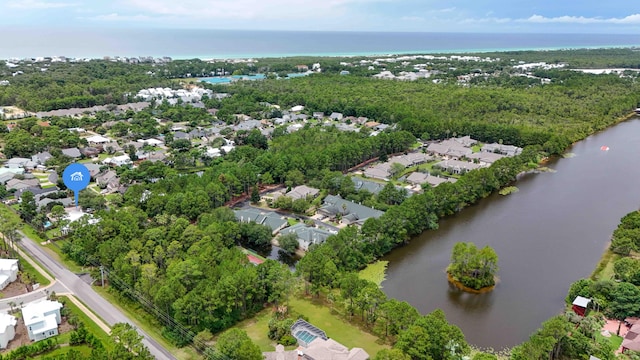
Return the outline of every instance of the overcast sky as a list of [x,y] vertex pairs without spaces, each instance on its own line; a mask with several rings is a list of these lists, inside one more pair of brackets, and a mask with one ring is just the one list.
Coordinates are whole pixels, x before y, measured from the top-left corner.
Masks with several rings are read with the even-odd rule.
[[396,31],[453,32],[499,32],[566,33],[619,33],[640,34],[640,3],[632,0],[543,0],[531,1],[509,0],[266,0],[0,0],[0,11],[4,25],[39,27],[116,27],[272,30]]

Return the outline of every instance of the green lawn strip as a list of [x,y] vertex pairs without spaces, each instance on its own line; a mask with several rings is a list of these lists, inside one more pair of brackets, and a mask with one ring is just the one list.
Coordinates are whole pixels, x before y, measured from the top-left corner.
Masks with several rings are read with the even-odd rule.
[[192,347],[178,348],[163,337],[162,332],[163,327],[153,316],[148,313],[138,304],[117,294],[100,287],[93,287],[93,289],[127,316],[133,322],[135,326],[143,330],[161,345],[179,359],[203,359]]
[[[68,308],[70,312],[76,315],[84,324],[87,330],[101,340],[105,346],[105,347],[109,348],[111,347],[109,334],[108,334],[99,326],[86,314],[79,308],[69,299],[65,296],[59,296],[60,299],[64,299],[64,306]],[[63,336],[69,333],[61,335]],[[62,341],[59,342],[62,343]]]
[[[34,276],[36,282],[40,284],[40,286],[46,286],[50,284],[50,281],[38,271],[28,262],[22,257],[18,254],[19,261],[23,272],[28,273]],[[48,274],[53,278],[55,277],[47,271]],[[41,268],[46,270],[44,266],[40,265]]]
[[615,261],[621,257],[608,249],[603,252],[603,254],[595,269],[591,275],[591,279],[596,280],[608,280],[613,278],[614,274],[614,269],[613,269]]
[[50,352],[44,353],[31,359],[47,359],[67,354],[70,349],[80,352],[83,356],[87,357],[91,355],[92,349],[87,345],[80,345],[76,346],[66,346],[58,348]]
[[59,240],[54,244],[48,244],[44,246],[44,250],[57,260],[57,261],[61,262],[64,266],[72,272],[77,274],[78,273],[86,272],[88,270],[81,266],[76,264],[73,260],[69,259],[66,254],[63,253],[61,249],[64,242],[64,240]]
[[368,264],[367,267],[362,270],[358,273],[359,278],[370,281],[380,286],[383,281],[385,280],[386,276],[386,269],[389,261],[377,261],[374,263]]
[[289,310],[297,314],[301,314],[307,317],[310,323],[324,331],[329,337],[350,348],[357,347],[363,348],[372,358],[379,351],[390,347],[388,345],[380,344],[380,340],[375,336],[362,330],[332,313],[328,307],[302,298],[292,298],[289,303]]
[[298,223],[299,221],[297,219],[291,218],[287,218],[287,222],[289,226],[292,226]]

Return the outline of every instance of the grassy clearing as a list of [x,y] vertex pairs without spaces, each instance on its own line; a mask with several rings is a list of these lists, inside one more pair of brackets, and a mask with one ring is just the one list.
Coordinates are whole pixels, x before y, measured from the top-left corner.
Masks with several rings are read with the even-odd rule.
[[[31,274],[34,278],[36,282],[40,284],[40,286],[46,286],[50,284],[50,281],[33,267],[33,266],[22,257],[18,255],[19,262],[23,272],[25,272]],[[51,277],[54,277],[51,275],[50,273]],[[43,268],[45,267],[40,266]]]
[[613,332],[610,337],[606,337],[601,334],[600,331],[596,331],[595,335],[598,340],[603,341],[609,341],[613,349],[617,349],[621,346],[623,339],[621,336],[617,336]]
[[604,252],[598,264],[595,269],[591,275],[591,280],[603,280],[612,279],[614,275],[613,266],[616,260],[617,260],[621,257],[609,250],[607,245],[607,248]]
[[133,322],[135,326],[143,330],[153,338],[177,358],[182,360],[203,359],[193,348],[189,347],[179,348],[175,346],[162,336],[162,325],[151,315],[144,310],[140,305],[113,292],[99,287],[93,287],[95,291],[121,311]]
[[325,305],[301,298],[293,298],[289,304],[289,309],[296,314],[302,314],[309,318],[309,322],[326,332],[327,336],[337,341],[350,348],[355,347],[360,347],[367,351],[372,357],[379,351],[383,349],[389,348],[389,346],[384,344],[375,336],[362,330],[356,326],[342,319],[336,315]]
[[377,261],[374,263],[370,264],[364,269],[359,272],[358,275],[361,279],[367,280],[377,284],[379,286],[381,286],[381,283],[385,280],[386,276],[386,269],[389,261]]
[[289,226],[292,226],[298,223],[299,221],[299,220],[292,218],[287,218],[287,222]]
[[471,148],[474,154],[475,153],[480,152],[481,150],[482,145],[481,144],[477,144],[471,147]]
[[[355,347],[360,347],[367,351],[372,358],[378,351],[390,347],[381,343],[377,337],[364,331],[333,313],[331,309],[325,305],[318,302],[298,297],[291,299],[288,305],[289,311],[294,318],[301,314],[308,318],[310,323],[318,327],[326,332],[327,336],[337,341],[350,348]],[[268,338],[268,322],[272,315],[272,309],[269,308],[262,311],[252,318],[239,323],[235,327],[245,330],[254,343],[258,345],[262,351],[274,351],[275,342]]]
[[19,215],[13,210],[19,210],[19,205],[15,205],[10,207],[4,204],[0,204],[0,215],[9,219],[12,219],[19,222],[21,224],[19,230],[23,232],[26,236],[36,241],[40,242],[44,241],[37,233],[30,225],[23,223]]

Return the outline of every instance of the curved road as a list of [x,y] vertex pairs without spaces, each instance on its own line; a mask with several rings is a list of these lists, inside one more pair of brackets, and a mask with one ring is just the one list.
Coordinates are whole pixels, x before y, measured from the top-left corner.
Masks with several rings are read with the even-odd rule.
[[[135,326],[122,312],[95,292],[89,285],[54,259],[38,244],[21,233],[22,241],[18,242],[19,246],[34,258],[55,276],[57,288],[61,286],[65,288],[67,292],[71,293],[105,321],[110,327],[117,323],[128,323]],[[168,359],[172,360],[176,358],[145,332],[140,329],[136,329],[144,338],[142,342],[156,358],[161,360]]]

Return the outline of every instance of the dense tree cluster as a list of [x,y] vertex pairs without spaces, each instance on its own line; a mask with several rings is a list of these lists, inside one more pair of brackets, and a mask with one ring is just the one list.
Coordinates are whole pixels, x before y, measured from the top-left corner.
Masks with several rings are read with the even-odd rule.
[[448,274],[455,280],[458,281],[465,286],[476,290],[495,285],[495,275],[498,269],[497,263],[498,258],[494,250],[489,246],[479,249],[472,243],[457,242],[452,249],[451,262],[447,269]]

